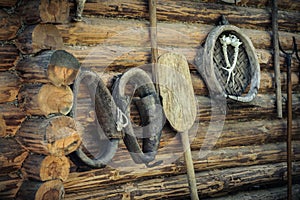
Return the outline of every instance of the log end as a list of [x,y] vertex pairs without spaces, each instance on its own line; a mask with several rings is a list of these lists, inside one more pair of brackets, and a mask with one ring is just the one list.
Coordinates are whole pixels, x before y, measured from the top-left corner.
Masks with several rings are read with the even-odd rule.
[[69,86],[65,86],[61,87],[57,87],[51,84],[46,84],[41,87],[41,88],[38,95],[38,104],[40,109],[45,116],[48,116],[49,114],[58,113],[65,115],[66,115],[71,111],[73,104],[73,93]]
[[81,144],[81,138],[77,129],[75,121],[73,118],[65,116],[60,116],[49,119],[49,122],[46,127],[47,135],[47,148],[51,155],[61,156],[62,155],[67,155],[77,150]]
[[63,181],[66,181],[68,177],[70,169],[70,165],[69,161],[67,157],[63,156],[58,157],[49,155],[50,156],[46,156],[44,160],[42,162],[40,172],[40,176],[42,181],[52,180],[59,179]]
[[16,41],[16,45],[21,52],[21,53],[26,54],[32,54],[40,52],[42,50],[49,50],[61,49],[63,46],[63,40],[61,35],[55,25],[51,24],[38,24],[36,25],[32,25],[27,27],[18,37]]
[[47,72],[48,76],[48,78],[54,85],[58,86],[65,85],[69,85],[73,83],[79,71],[80,67],[80,65],[77,59],[71,54],[63,50],[58,50],[53,53],[53,54],[50,61]]

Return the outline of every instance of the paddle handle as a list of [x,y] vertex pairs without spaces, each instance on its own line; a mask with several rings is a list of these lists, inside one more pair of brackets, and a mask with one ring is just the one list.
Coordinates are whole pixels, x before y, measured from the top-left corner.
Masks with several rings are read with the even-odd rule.
[[181,133],[181,139],[183,147],[184,152],[184,156],[187,169],[187,174],[189,187],[190,189],[190,195],[192,200],[199,200],[197,189],[197,187],[195,175],[193,163],[190,146],[188,134],[188,131],[184,131],[186,132]]

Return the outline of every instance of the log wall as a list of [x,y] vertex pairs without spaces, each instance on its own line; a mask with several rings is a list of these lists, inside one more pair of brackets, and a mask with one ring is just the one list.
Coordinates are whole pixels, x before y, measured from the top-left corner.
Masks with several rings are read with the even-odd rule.
[[[80,128],[85,128],[84,134],[97,130],[95,123],[96,119],[93,103],[87,92],[81,92],[76,99],[80,114],[78,118],[72,119],[70,112],[74,103],[72,85],[78,71],[78,61],[85,68],[96,71],[111,91],[114,77],[131,68],[140,67],[148,71],[151,58],[149,27],[148,1],[134,0],[114,1],[88,0],[85,4],[82,23],[72,21],[76,7],[73,0],[51,1],[32,0],[27,1],[0,1],[1,30],[0,35],[0,199],[7,199],[140,199],[189,199],[189,192],[183,155],[179,136],[168,123],[164,125],[158,153],[155,161],[164,161],[151,168],[133,162],[122,140],[111,162],[105,168],[93,169],[80,163],[72,152],[79,148],[82,139],[90,136],[80,134]],[[198,108],[195,126],[191,129],[190,140],[197,182],[197,189],[200,198],[239,199],[243,196],[265,199],[286,199],[287,172],[286,161],[286,138],[287,122],[286,99],[287,73],[284,54],[280,53],[281,80],[283,100],[283,119],[276,118],[276,105],[271,22],[271,4],[270,0],[238,1],[237,5],[225,3],[220,0],[205,0],[199,1],[181,0],[175,1],[163,0],[157,2],[159,56],[168,51],[183,53],[188,60]],[[261,67],[261,84],[257,97],[251,103],[226,102],[226,115],[218,110],[218,105],[212,104],[209,91],[195,65],[194,60],[197,52],[205,42],[207,35],[216,25],[221,15],[225,16],[231,24],[237,26],[252,40]],[[300,50],[300,2],[291,0],[278,0],[279,36],[283,49],[292,50],[292,36]],[[299,198],[300,162],[300,88],[299,60],[293,55],[292,62],[293,108],[293,162],[294,196]],[[69,67],[49,64],[48,61],[55,50],[62,50],[70,54],[75,63],[71,73]],[[98,148],[103,139],[90,139],[93,143],[85,144],[97,153],[106,147]],[[137,108],[131,104],[131,119],[137,126],[140,122]],[[204,148],[206,142],[213,142],[213,147],[209,150]],[[58,79],[49,78],[49,69],[53,71],[53,77]],[[78,128],[77,123],[84,127]]]

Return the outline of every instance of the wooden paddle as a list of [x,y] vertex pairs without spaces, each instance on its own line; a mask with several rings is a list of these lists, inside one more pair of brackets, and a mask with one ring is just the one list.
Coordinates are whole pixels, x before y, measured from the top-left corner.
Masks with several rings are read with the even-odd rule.
[[194,123],[196,116],[196,103],[190,75],[189,67],[186,59],[183,55],[172,53],[167,53],[160,56],[158,60],[157,72],[159,84],[160,93],[162,100],[163,107],[166,117],[173,128],[179,132],[180,132],[184,151],[185,163],[186,163],[188,180],[191,195],[191,199],[194,200],[199,199],[198,196],[195,176],[188,134],[188,130],[191,128]]

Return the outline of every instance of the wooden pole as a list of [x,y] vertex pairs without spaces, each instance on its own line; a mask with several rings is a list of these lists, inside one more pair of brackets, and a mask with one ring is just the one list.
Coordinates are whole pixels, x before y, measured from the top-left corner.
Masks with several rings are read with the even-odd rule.
[[278,26],[278,5],[277,0],[272,0],[272,24],[273,40],[273,44],[274,52],[273,56],[275,72],[275,77],[276,95],[277,115],[278,118],[282,118],[282,105],[281,86],[280,74],[279,55],[279,45]]
[[[156,10],[157,0],[149,0],[149,5],[150,23],[150,32],[151,50],[151,57],[153,82],[156,83],[158,83],[157,70],[158,52],[157,41],[157,21]],[[159,89],[158,84],[155,84],[158,95],[159,95]]]
[[287,173],[288,179],[287,177],[288,183],[288,188],[287,192],[288,196],[288,200],[292,200],[292,90],[291,71],[291,61],[292,55],[287,55],[287,100],[287,109],[288,113],[287,120]]
[[197,185],[195,175],[194,168],[191,151],[189,139],[188,135],[188,131],[184,131],[186,132],[181,133],[181,139],[183,147],[184,153],[185,165],[186,163],[188,182],[190,191],[190,195],[192,200],[196,200],[199,199],[197,189]]

